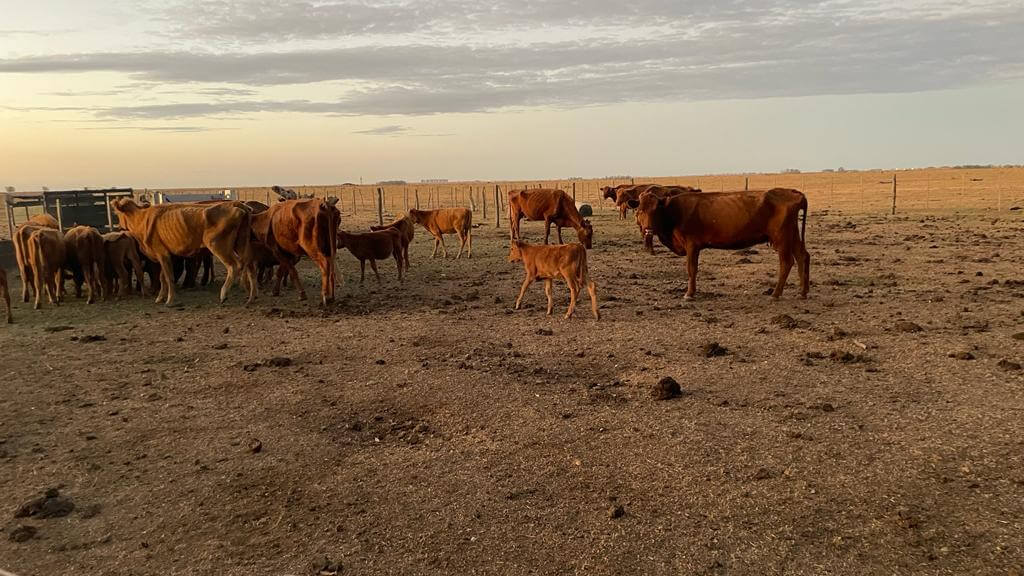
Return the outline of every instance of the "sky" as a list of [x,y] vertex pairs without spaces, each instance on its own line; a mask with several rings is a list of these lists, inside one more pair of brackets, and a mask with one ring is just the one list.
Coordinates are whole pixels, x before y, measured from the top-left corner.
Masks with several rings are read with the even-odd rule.
[[162,187],[329,184],[400,179],[489,180],[759,172],[837,168],[860,169],[1024,163],[1024,1],[877,0],[624,0],[156,0],[0,0],[0,184],[26,190],[88,186]]

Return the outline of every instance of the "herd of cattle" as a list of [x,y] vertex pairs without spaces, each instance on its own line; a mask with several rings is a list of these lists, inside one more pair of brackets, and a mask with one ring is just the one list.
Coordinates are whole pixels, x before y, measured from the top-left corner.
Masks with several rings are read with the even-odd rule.
[[[122,198],[111,203],[123,231],[103,234],[91,227],[77,226],[62,234],[57,221],[48,214],[37,215],[16,228],[13,238],[17,263],[22,280],[22,300],[40,308],[43,294],[55,306],[63,300],[65,279],[72,279],[79,298],[84,284],[88,302],[146,292],[144,276],[149,275],[149,293],[157,293],[156,302],[173,305],[178,282],[184,273],[183,287],[195,286],[201,266],[204,270],[202,285],[211,281],[213,258],[219,259],[227,273],[219,295],[222,303],[237,280],[244,284],[249,304],[257,298],[258,287],[274,276],[273,295],[279,295],[283,280],[290,278],[302,300],[307,297],[295,265],[303,255],[316,263],[321,275],[321,303],[333,302],[336,282],[335,257],[337,249],[344,248],[360,261],[362,283],[367,260],[379,281],[376,260],[395,259],[400,281],[409,268],[408,249],[418,224],[434,237],[434,258],[439,247],[447,258],[444,234],[456,234],[460,242],[458,257],[472,255],[472,211],[462,208],[411,211],[391,224],[360,233],[340,231],[341,217],[336,198],[301,198],[281,194],[282,200],[270,206],[259,202],[218,201],[155,205]],[[800,276],[801,298],[808,295],[810,257],[803,243],[808,203],[803,193],[789,189],[716,193],[704,193],[697,189],[646,184],[602,188],[604,198],[614,200],[622,219],[632,208],[646,248],[652,252],[654,236],[675,253],[686,256],[689,281],[685,299],[694,298],[699,252],[706,248],[738,249],[768,242],[779,254],[778,280],[771,296],[779,298],[795,261]],[[518,310],[528,286],[537,279],[544,279],[548,314],[552,314],[552,280],[563,279],[571,292],[566,318],[572,317],[580,290],[587,289],[594,317],[599,318],[595,284],[588,278],[587,251],[593,244],[593,225],[581,216],[571,196],[558,189],[509,190],[510,262],[522,261],[526,275],[514,307]],[[544,245],[530,245],[520,240],[521,219],[545,222]],[[5,271],[0,267],[0,291],[6,304],[7,322],[12,322],[9,290]],[[562,244],[562,228],[575,228],[580,243]],[[549,245],[551,224],[555,224],[558,245]]]

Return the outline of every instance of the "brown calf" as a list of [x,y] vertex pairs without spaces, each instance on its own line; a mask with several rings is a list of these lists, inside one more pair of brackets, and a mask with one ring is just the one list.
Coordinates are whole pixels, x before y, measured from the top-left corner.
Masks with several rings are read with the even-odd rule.
[[414,238],[415,225],[408,214],[385,226],[370,226],[371,231],[379,231],[393,228],[399,230],[402,235],[402,258],[405,267],[405,271],[408,272],[410,266],[408,248]]
[[28,240],[27,253],[35,290],[35,296],[34,309],[40,309],[42,293],[45,288],[48,300],[52,304],[59,305],[63,298],[60,288],[63,283],[63,269],[66,257],[64,238],[60,231],[52,228],[41,228],[31,233]]
[[103,236],[94,228],[86,226],[77,226],[67,231],[64,236],[66,254],[64,267],[71,272],[75,288],[76,297],[81,298],[83,281],[87,285],[88,291],[87,304],[94,303],[98,295],[103,294],[105,298],[109,298],[110,288],[105,275],[106,262]]
[[4,300],[5,306],[6,323],[12,323],[13,319],[9,292],[9,288],[6,270],[0,267],[0,296]]
[[132,199],[118,199],[111,204],[117,214],[121,227],[129,232],[138,242],[142,252],[161,265],[161,281],[156,303],[165,302],[169,306],[173,305],[175,286],[173,275],[173,256],[191,257],[205,247],[223,263],[227,271],[220,295],[221,303],[225,300],[237,277],[243,276],[248,285],[248,303],[256,299],[257,285],[248,261],[251,226],[250,212],[243,204],[236,202],[223,202],[206,206],[165,204],[152,206],[140,206]]
[[563,278],[570,289],[570,303],[564,318],[569,319],[575,310],[578,295],[582,287],[586,287],[591,299],[592,311],[595,319],[600,319],[597,304],[595,283],[589,280],[586,249],[582,244],[554,245],[530,245],[514,239],[510,246],[509,261],[523,261],[526,274],[519,296],[515,303],[515,309],[520,309],[521,303],[527,289],[535,279],[540,278],[545,280],[545,292],[548,300],[547,315],[551,315],[553,307],[552,290],[552,279]]
[[436,257],[438,247],[442,247],[444,259],[449,256],[443,238],[443,234],[456,233],[460,241],[460,249],[456,258],[461,258],[464,249],[467,249],[467,256],[472,257],[472,211],[465,208],[450,208],[425,211],[411,209],[408,215],[411,221],[424,227],[435,239],[435,244],[431,258]]
[[401,231],[395,228],[388,228],[383,230],[364,233],[349,233],[339,230],[337,234],[337,248],[345,248],[360,261],[361,271],[360,284],[364,282],[366,261],[368,260],[379,284],[381,280],[376,264],[376,260],[382,260],[391,257],[395,259],[397,265],[399,282],[403,281],[403,235]]
[[511,238],[515,240],[520,239],[520,220],[524,217],[528,220],[545,222],[545,244],[549,243],[551,224],[555,224],[559,243],[562,243],[561,228],[570,226],[576,229],[580,242],[588,249],[592,247],[593,228],[590,222],[582,218],[571,197],[562,190],[542,189],[532,189],[528,190],[509,190],[508,195],[508,206]]
[[[664,245],[677,254],[687,256],[688,286],[685,299],[691,300],[696,292],[696,281],[699,253],[704,248],[740,249],[767,242],[778,252],[780,262],[777,282],[772,294],[772,298],[780,298],[794,260],[798,266],[801,282],[801,297],[806,298],[809,288],[809,273],[810,257],[805,247],[804,238],[808,205],[805,196],[797,190],[778,188],[766,191],[689,194],[682,194],[665,198],[648,192],[635,202],[638,223],[645,233],[645,243],[652,247],[655,234]],[[803,211],[802,223],[799,215]]]
[[129,234],[125,232],[111,232],[102,235],[105,258],[105,278],[111,294],[115,291],[119,291],[119,297],[128,297],[132,292],[132,275],[133,271],[139,282],[138,287],[139,295],[144,294],[144,271],[136,240]]
[[34,231],[43,228],[59,229],[59,224],[53,216],[43,213],[34,216],[16,228],[13,240],[17,265],[22,282],[22,301],[27,303],[30,299],[30,294],[34,287],[34,280],[32,276],[32,270],[28,256],[28,239]]

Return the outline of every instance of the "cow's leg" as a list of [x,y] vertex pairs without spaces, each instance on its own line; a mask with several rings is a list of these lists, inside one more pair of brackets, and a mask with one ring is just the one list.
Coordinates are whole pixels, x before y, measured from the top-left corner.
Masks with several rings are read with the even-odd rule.
[[687,260],[688,286],[683,300],[693,300],[696,293],[696,284],[699,256],[699,248],[687,246],[686,250]]
[[287,269],[289,276],[299,293],[299,300],[304,302],[308,298],[305,290],[304,285],[299,276],[296,265],[293,263],[289,263],[288,270]]
[[466,246],[467,241],[467,237],[465,233],[460,230],[457,234],[460,241],[460,248],[458,253],[456,259],[460,259]]
[[592,306],[592,311],[595,319],[600,320],[600,315],[598,309],[596,294],[596,287],[593,281],[586,280],[587,282],[587,288],[590,298]]
[[120,298],[125,298],[129,296],[131,292],[131,276],[123,260],[113,264],[118,284]]
[[311,255],[311,259],[317,264],[321,274],[321,303],[324,307],[333,301],[333,293],[334,273],[332,265],[334,261],[332,257],[317,253],[316,257]]
[[54,304],[58,306],[63,300],[59,285],[63,283],[63,269],[58,266],[57,270],[50,275],[50,282],[47,287],[47,291],[50,293],[50,297]]
[[443,254],[443,258],[446,259],[448,258],[448,254],[445,242],[444,241],[444,237],[443,233],[439,233],[438,238],[439,239]]
[[514,309],[519,310],[521,307],[521,303],[527,289],[534,280],[535,278],[528,272],[521,287],[520,293],[514,305]]
[[405,271],[407,273],[410,267],[409,248],[409,243],[404,243],[402,250],[403,259],[404,263]]
[[569,307],[564,317],[569,320],[573,314],[576,306],[579,290],[579,286],[575,274],[569,273],[562,273],[565,279],[570,292],[570,300]]
[[360,259],[360,267],[361,271],[360,282],[361,286],[364,282],[365,278],[365,259]]
[[203,254],[202,258],[203,274],[200,284],[203,286],[209,285],[214,279],[213,272],[213,254]]
[[472,226],[466,231],[467,237],[467,241],[468,257],[471,258],[472,256]]
[[369,260],[371,268],[375,275],[376,279],[379,285],[381,282],[381,278],[378,269],[376,265],[376,260],[372,258]]
[[544,288],[547,299],[548,304],[546,313],[547,317],[551,315],[553,310],[552,281],[550,278],[546,278]]
[[439,237],[435,235],[435,238],[434,236],[435,241],[434,248],[432,253],[431,258],[436,258],[437,251],[440,245],[440,241]]
[[176,282],[174,276],[175,272],[172,257],[168,254],[159,256],[159,261],[161,272],[160,276],[161,284],[161,288],[155,303],[165,302],[167,306],[172,306],[175,296]]
[[564,243],[561,232],[562,228],[560,225],[556,224],[556,230],[559,243],[560,244],[564,244]]
[[790,242],[784,240],[776,244],[779,258],[779,267],[777,283],[772,293],[772,298],[776,299],[780,298],[782,294],[794,261],[793,251]]
[[38,311],[41,307],[41,303],[42,295],[45,289],[44,286],[44,272],[40,269],[34,269],[32,274],[33,278],[33,283],[35,295],[34,296],[34,304],[33,308]]
[[9,287],[6,276],[0,271],[0,293],[5,303],[5,314],[6,322],[9,324],[13,322],[13,318],[11,308],[11,302],[9,292]]
[[397,264],[398,278],[401,284],[403,281],[403,259],[402,252],[401,248],[395,250],[393,256]]
[[620,220],[625,220],[627,216],[627,211],[628,207],[625,203],[621,205],[620,206]]
[[93,304],[96,299],[96,281],[93,275],[93,264],[90,262],[82,262],[82,271],[83,279],[88,288],[87,304]]
[[280,290],[283,278],[288,272],[286,265],[279,261],[278,267],[275,274],[275,283],[272,292],[272,296],[280,296]]
[[549,244],[550,229],[552,222],[549,217],[545,217],[545,236],[544,243],[545,245]]
[[803,241],[800,240],[795,243],[795,252],[801,283],[801,298],[806,298],[809,291],[809,275],[810,257]]

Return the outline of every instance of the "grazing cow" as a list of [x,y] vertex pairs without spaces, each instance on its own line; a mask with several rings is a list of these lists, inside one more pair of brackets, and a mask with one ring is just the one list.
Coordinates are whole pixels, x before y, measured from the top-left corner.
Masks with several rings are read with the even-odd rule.
[[[801,282],[801,297],[806,298],[809,288],[809,273],[810,257],[805,247],[804,237],[808,204],[805,196],[797,190],[776,188],[768,191],[759,191],[693,194],[682,194],[665,198],[648,193],[633,203],[638,221],[644,232],[646,245],[653,248],[653,238],[656,234],[663,244],[677,254],[687,256],[688,286],[685,299],[690,300],[695,296],[699,252],[704,248],[743,249],[766,241],[778,252],[780,262],[777,282],[771,297],[778,299],[781,295],[794,260],[797,264]],[[799,214],[802,210],[804,216],[801,223]]]
[[340,213],[336,207],[337,198],[284,200],[270,207],[267,211],[253,216],[253,234],[276,256],[278,267],[273,294],[279,296],[281,282],[284,276],[290,274],[299,292],[300,300],[306,300],[306,293],[294,264],[305,254],[318,265],[321,273],[321,304],[326,305],[334,300],[336,274],[335,267],[335,257]]
[[160,264],[161,280],[156,302],[165,302],[169,306],[173,305],[175,290],[172,256],[193,256],[203,248],[207,249],[222,262],[227,271],[219,301],[224,302],[237,277],[243,276],[248,285],[248,303],[256,299],[257,285],[248,260],[251,229],[251,216],[249,210],[240,202],[224,202],[208,205],[181,205],[167,204],[144,207],[129,199],[118,199],[112,203],[122,228],[128,231],[138,242],[143,253]]
[[629,208],[627,202],[629,199],[638,198],[640,193],[654,185],[650,184],[637,185],[629,184],[625,184],[612,187],[605,187],[601,189],[603,199],[609,199],[614,202],[619,211],[620,219],[625,219]]
[[77,298],[81,298],[83,280],[88,288],[87,304],[94,303],[98,295],[102,293],[105,299],[110,296],[110,288],[105,275],[106,264],[104,244],[104,240],[100,233],[94,228],[86,226],[77,226],[67,231],[64,236],[66,254],[64,267],[71,272]]
[[472,257],[472,211],[465,208],[450,208],[425,211],[411,209],[408,215],[411,221],[424,227],[435,238],[435,244],[431,258],[436,257],[438,247],[442,247],[444,259],[448,257],[447,249],[444,243],[443,234],[456,233],[460,241],[460,249],[456,259],[461,258],[464,249],[467,249],[467,257]]
[[563,243],[560,229],[571,226],[576,230],[581,244],[589,250],[592,246],[593,228],[589,221],[582,218],[571,197],[562,190],[542,189],[533,189],[529,190],[512,190],[508,192],[508,205],[511,236],[513,240],[520,239],[520,220],[524,217],[528,220],[545,222],[545,244],[549,243],[551,224],[555,224],[559,243]]
[[569,319],[574,312],[580,290],[585,287],[590,296],[594,318],[600,319],[597,304],[595,283],[589,280],[586,249],[582,244],[542,245],[530,245],[518,240],[512,240],[510,247],[509,262],[523,261],[526,275],[514,307],[518,310],[527,289],[533,281],[539,278],[545,280],[545,292],[548,300],[547,315],[551,315],[553,307],[552,290],[552,280],[563,277],[570,289],[570,303],[564,318]]
[[138,279],[138,290],[140,295],[144,293],[144,271],[136,240],[129,234],[125,232],[111,232],[102,235],[105,255],[105,275],[107,284],[110,288],[110,293],[119,292],[119,297],[128,297],[132,291],[132,271]]
[[403,282],[403,247],[404,237],[402,231],[396,228],[386,228],[382,230],[363,233],[349,233],[339,230],[337,234],[337,248],[345,248],[360,261],[361,271],[360,284],[364,282],[366,261],[369,260],[369,262],[379,284],[381,280],[375,261],[392,257],[396,260],[399,281]]
[[408,272],[410,264],[409,261],[409,246],[414,238],[414,234],[415,226],[409,215],[407,215],[385,226],[370,226],[371,231],[377,231],[394,228],[400,231],[402,235],[402,260],[404,263],[405,271]]
[[34,280],[32,276],[32,270],[28,256],[28,239],[34,231],[43,228],[59,229],[59,224],[53,216],[43,213],[31,217],[24,223],[16,228],[13,239],[16,261],[22,283],[22,301],[27,303],[30,299],[30,294],[34,287]]
[[13,323],[13,319],[12,312],[7,275],[6,270],[0,267],[0,296],[4,300],[6,321],[8,324]]
[[49,303],[59,305],[63,298],[60,288],[63,283],[63,268],[65,264],[66,253],[64,237],[59,230],[47,227],[35,230],[29,237],[27,245],[27,253],[35,290],[35,296],[34,309],[40,309],[42,293],[45,288]]

